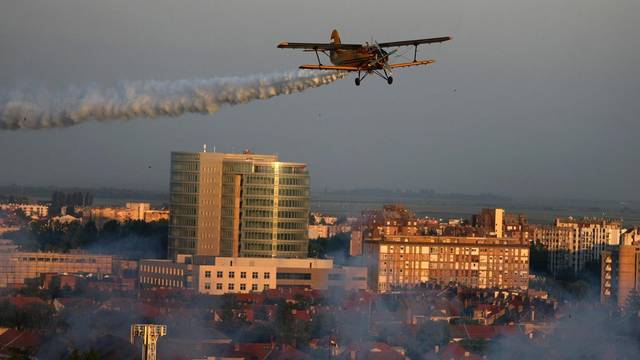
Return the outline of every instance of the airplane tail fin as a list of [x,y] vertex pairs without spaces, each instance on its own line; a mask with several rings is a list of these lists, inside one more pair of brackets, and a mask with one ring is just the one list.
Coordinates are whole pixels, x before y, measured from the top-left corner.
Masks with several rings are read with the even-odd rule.
[[339,32],[335,29],[333,29],[331,33],[330,38],[334,44],[340,44],[341,42]]

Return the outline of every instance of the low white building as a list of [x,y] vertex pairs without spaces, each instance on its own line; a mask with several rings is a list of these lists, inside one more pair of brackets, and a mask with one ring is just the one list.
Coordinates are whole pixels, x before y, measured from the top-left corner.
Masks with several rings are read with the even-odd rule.
[[140,284],[144,287],[191,288],[203,294],[218,295],[230,293],[243,293],[260,292],[271,289],[292,287],[324,290],[335,288],[350,290],[367,290],[367,269],[363,267],[334,267],[332,259],[321,259],[309,258],[303,259],[273,258],[223,257],[184,257],[180,256],[177,262],[166,260],[140,260]]

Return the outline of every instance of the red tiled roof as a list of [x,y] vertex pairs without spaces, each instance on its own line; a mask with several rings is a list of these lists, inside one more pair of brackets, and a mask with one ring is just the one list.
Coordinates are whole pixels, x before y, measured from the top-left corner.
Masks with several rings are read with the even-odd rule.
[[307,322],[311,320],[311,317],[308,312],[299,310],[296,310],[292,311],[292,316],[297,319],[302,321]]
[[291,346],[287,345],[282,345],[277,347],[265,358],[271,360],[301,360],[312,359],[309,355]]
[[23,308],[25,306],[32,304],[44,304],[45,302],[41,299],[37,297],[27,296],[22,296],[18,295],[20,296],[12,296],[7,298],[8,301],[15,306],[19,308]]
[[350,358],[352,352],[355,352],[356,358],[358,360],[404,360],[404,356],[387,344],[382,342],[372,342],[368,343],[361,343],[350,346],[344,353],[346,358]]
[[486,339],[491,339],[499,335],[505,335],[514,334],[521,331],[519,327],[514,325],[497,326],[469,325],[464,324],[462,325],[454,325],[450,326],[450,331],[452,338]]
[[249,359],[254,358],[261,360],[266,359],[268,355],[272,352],[274,345],[271,343],[240,343],[234,345],[222,354],[225,357],[239,357],[241,356]]
[[4,352],[11,348],[26,349],[33,348],[37,348],[40,344],[40,336],[38,332],[32,331],[24,331],[13,329],[9,329],[0,335],[0,353]]

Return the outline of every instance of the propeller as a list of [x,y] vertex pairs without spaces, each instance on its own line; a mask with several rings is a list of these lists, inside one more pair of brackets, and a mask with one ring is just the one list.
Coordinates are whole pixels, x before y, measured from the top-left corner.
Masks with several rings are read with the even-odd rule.
[[382,49],[379,45],[377,41],[372,40],[372,45],[375,46],[375,47],[377,51],[380,56],[381,57],[377,59],[372,63],[373,65],[378,64],[382,62],[385,71],[389,72],[390,76],[392,74],[392,70],[389,66],[387,61],[389,57],[398,51],[397,49],[387,52],[383,50]]

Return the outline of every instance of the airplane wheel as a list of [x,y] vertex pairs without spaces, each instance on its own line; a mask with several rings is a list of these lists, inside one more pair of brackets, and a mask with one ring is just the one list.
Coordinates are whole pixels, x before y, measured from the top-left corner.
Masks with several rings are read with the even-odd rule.
[[391,85],[393,82],[393,77],[389,76],[387,79],[388,84]]
[[355,85],[358,86],[360,85],[361,80],[358,78],[356,78],[355,81]]

